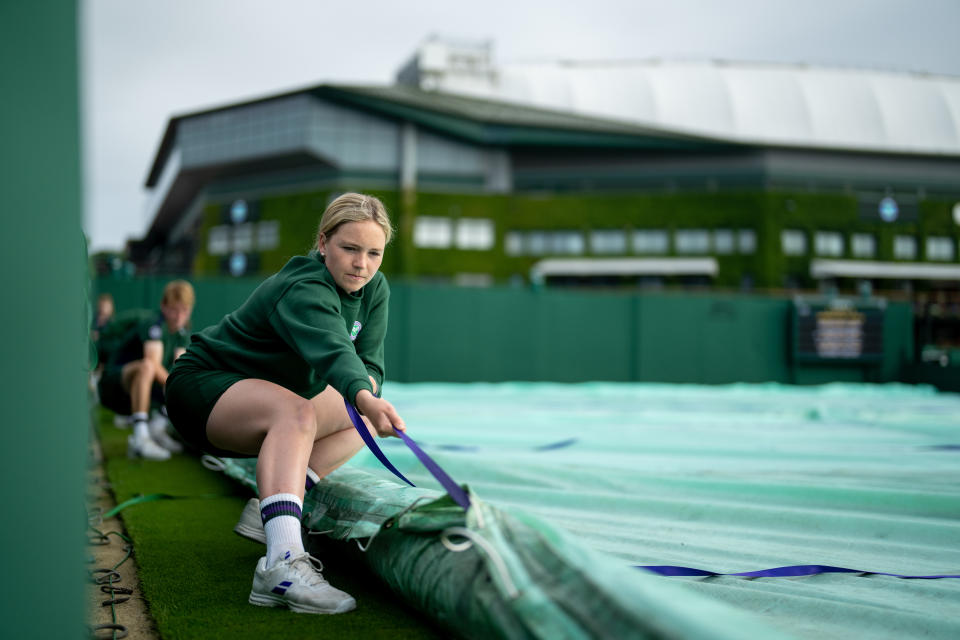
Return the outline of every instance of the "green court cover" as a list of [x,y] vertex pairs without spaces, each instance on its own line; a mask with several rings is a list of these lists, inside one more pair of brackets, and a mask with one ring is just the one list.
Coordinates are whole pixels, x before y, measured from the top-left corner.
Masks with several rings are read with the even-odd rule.
[[[467,484],[474,506],[466,513],[443,494],[413,455],[396,438],[378,441],[391,460],[418,488],[401,485],[365,450],[306,495],[303,522],[313,530],[363,545],[369,566],[405,600],[468,638],[852,638],[960,638],[960,579],[910,580],[868,573],[828,574],[789,578],[663,577],[635,568],[639,565],[679,565],[728,574],[788,565],[823,564],[866,571],[915,575],[960,574],[960,396],[904,385],[829,385],[811,388],[771,385],[515,384],[389,384],[387,395],[406,419],[409,434],[454,478]],[[224,460],[226,473],[255,489],[255,460]]]

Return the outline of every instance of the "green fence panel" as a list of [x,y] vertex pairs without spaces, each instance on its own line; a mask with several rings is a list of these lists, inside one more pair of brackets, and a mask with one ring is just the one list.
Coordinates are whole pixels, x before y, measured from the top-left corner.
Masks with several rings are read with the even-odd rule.
[[403,333],[399,333],[391,326],[387,341],[403,341],[406,360],[399,368],[409,376],[401,380],[442,380],[458,382],[503,380],[511,374],[521,381],[535,377],[535,344],[519,320],[530,310],[527,291],[503,289],[480,290],[471,288],[434,287],[408,285],[394,290],[392,297],[391,318],[395,317],[395,311],[398,306],[404,311]]
[[908,303],[897,303],[886,306],[885,314],[884,337],[885,354],[880,377],[882,381],[895,380],[902,380],[903,372],[906,365],[913,362],[915,351],[913,324],[913,313],[912,306]]
[[[538,347],[535,353],[535,379],[560,382],[601,381],[630,381],[633,377],[631,353],[636,346],[633,334],[634,303],[632,297],[617,295],[575,294],[559,291],[540,291],[526,294],[524,307],[518,311],[525,331]],[[508,376],[499,380],[510,380]],[[527,317],[535,322],[527,322]]]
[[788,376],[786,334],[786,302],[778,300],[700,296],[650,295],[639,298],[640,309],[636,329],[639,335],[638,348],[634,354],[639,381],[718,383],[741,381],[786,381]]
[[[404,382],[541,381],[568,382],[599,381],[636,381],[718,384],[737,382],[775,382],[805,384],[833,382],[880,382],[901,380],[906,367],[913,362],[912,310],[908,303],[889,303],[885,312],[883,361],[878,365],[799,363],[792,360],[791,300],[724,294],[634,293],[500,287],[471,288],[398,282],[393,284],[386,349],[387,379]],[[241,304],[260,281],[256,279],[199,278],[192,280],[198,294],[192,325],[195,331],[214,323]],[[116,280],[107,277],[98,280],[96,290],[114,293],[118,310],[132,306],[157,307],[167,278]]]
[[703,376],[700,382],[706,383],[782,381],[788,379],[789,371],[785,357],[787,352],[786,305],[783,301],[748,298],[722,299],[712,299],[703,319],[704,338],[703,349]]
[[[197,299],[191,321],[191,327],[195,331],[216,323],[226,314],[240,306],[262,279],[188,278],[195,290]],[[101,277],[96,280],[93,294],[109,293],[113,296],[117,312],[135,308],[159,309],[164,287],[175,277],[153,277],[129,279],[121,279],[110,277]]]

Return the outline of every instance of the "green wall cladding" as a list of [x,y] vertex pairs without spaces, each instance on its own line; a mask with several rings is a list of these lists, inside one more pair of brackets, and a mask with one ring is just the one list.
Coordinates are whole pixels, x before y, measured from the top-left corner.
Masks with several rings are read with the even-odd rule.
[[[404,382],[547,381],[563,382],[630,381],[720,384],[742,382],[824,383],[834,381],[897,381],[914,359],[912,311],[908,303],[891,303],[886,306],[884,336],[885,358],[880,366],[798,364],[791,361],[789,316],[792,308],[790,299],[723,294],[614,293],[508,287],[472,288],[394,282],[392,292],[386,350],[388,379]],[[192,323],[195,331],[216,321],[240,305],[259,279],[199,278],[193,280],[198,299]],[[101,277],[96,283],[96,292],[112,292],[119,310],[134,307],[157,307],[167,279],[151,278],[124,281]]]

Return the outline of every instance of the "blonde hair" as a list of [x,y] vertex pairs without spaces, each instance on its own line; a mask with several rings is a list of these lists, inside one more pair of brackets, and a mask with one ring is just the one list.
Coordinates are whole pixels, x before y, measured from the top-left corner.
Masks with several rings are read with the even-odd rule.
[[383,231],[385,236],[385,244],[389,244],[393,233],[389,217],[385,207],[379,199],[373,196],[349,192],[341,195],[332,201],[327,207],[320,221],[314,247],[318,246],[321,236],[329,240],[340,226],[349,222],[357,222],[371,220],[377,223]]
[[190,283],[184,280],[175,280],[170,282],[165,286],[162,299],[161,304],[166,305],[170,305],[181,304],[193,307],[195,303],[195,294],[194,289]]
[[97,304],[98,306],[103,303],[108,303],[113,309],[115,305],[114,299],[111,293],[106,292],[104,293],[100,293],[97,298]]

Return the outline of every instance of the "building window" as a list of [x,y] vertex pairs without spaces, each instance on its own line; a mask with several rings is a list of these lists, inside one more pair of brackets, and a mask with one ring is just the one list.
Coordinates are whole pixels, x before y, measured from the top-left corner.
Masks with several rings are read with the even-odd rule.
[[266,220],[257,224],[256,246],[258,250],[270,250],[279,247],[279,220]]
[[536,230],[527,232],[515,231],[508,232],[505,236],[505,252],[509,255],[547,255],[551,254],[570,255],[578,255],[584,253],[585,243],[583,233],[576,231],[550,231]]
[[461,249],[486,250],[491,249],[494,244],[494,228],[493,221],[488,219],[472,219],[466,218],[458,221],[456,229],[456,246]]
[[675,245],[678,253],[695,254],[701,254],[709,252],[710,237],[708,231],[699,229],[677,231],[675,237]]
[[493,278],[491,274],[485,273],[455,273],[453,279],[454,284],[458,286],[471,287],[488,287],[493,285]]
[[548,242],[549,238],[547,233],[542,231],[532,231],[527,233],[526,249],[528,254],[533,255],[543,255],[548,253]]
[[713,232],[713,242],[714,252],[721,255],[728,255],[734,253],[734,232],[729,229],[718,229]]
[[504,249],[507,255],[514,256],[518,256],[524,254],[524,237],[521,232],[513,231],[505,233],[504,244]]
[[668,233],[664,230],[640,230],[633,232],[633,249],[635,253],[646,254],[667,254],[669,247],[669,238]]
[[422,248],[447,248],[451,246],[453,233],[451,219],[439,217],[418,216],[415,221],[413,238],[415,246]]
[[857,258],[873,258],[876,254],[876,242],[875,237],[871,234],[856,233],[851,236],[851,251],[853,256]]
[[788,256],[796,256],[805,255],[807,251],[806,241],[806,237],[803,231],[797,230],[783,230],[781,233],[781,240],[783,253]]
[[814,244],[815,253],[821,256],[838,257],[843,255],[843,236],[838,232],[831,232],[819,231],[815,233]]
[[233,232],[233,251],[245,253],[251,251],[253,247],[254,225],[250,223],[235,225]]
[[590,232],[590,249],[592,253],[605,254],[621,254],[626,253],[626,233],[620,230],[596,230]]
[[756,252],[757,244],[756,232],[751,229],[743,229],[738,231],[737,235],[738,251],[742,254],[752,254]]
[[893,251],[895,259],[906,260],[914,260],[917,256],[917,242],[914,236],[898,235],[894,237]]
[[208,233],[208,237],[207,252],[212,255],[225,255],[229,252],[230,246],[230,226],[222,225],[211,228]]
[[558,231],[551,234],[551,253],[567,255],[575,255],[582,254],[585,249],[585,243],[583,233],[576,231]]
[[954,260],[954,248],[953,241],[950,237],[936,236],[931,236],[926,239],[926,256],[927,260],[950,261]]

